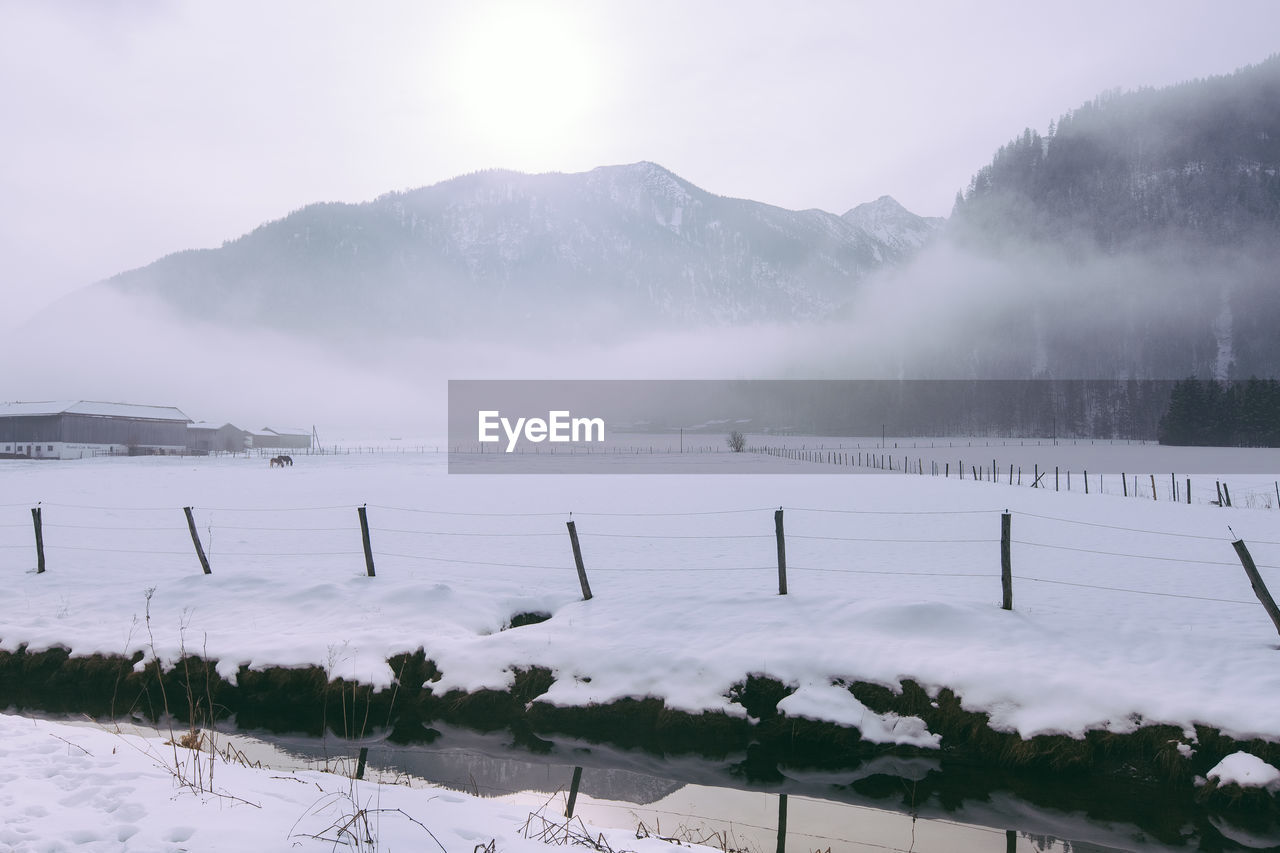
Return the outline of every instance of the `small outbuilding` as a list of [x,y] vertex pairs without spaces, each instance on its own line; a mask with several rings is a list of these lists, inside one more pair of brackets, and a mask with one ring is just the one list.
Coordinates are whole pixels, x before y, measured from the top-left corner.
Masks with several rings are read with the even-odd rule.
[[253,434],[253,446],[257,448],[284,449],[309,449],[312,445],[312,431],[298,428],[282,429],[274,429],[266,427]]
[[187,425],[187,452],[198,455],[227,452],[242,452],[253,446],[251,433],[228,422],[218,427],[209,422],[202,421]]
[[192,421],[178,408],[97,401],[0,402],[0,457],[71,459],[102,455],[183,454],[187,446],[187,426]]

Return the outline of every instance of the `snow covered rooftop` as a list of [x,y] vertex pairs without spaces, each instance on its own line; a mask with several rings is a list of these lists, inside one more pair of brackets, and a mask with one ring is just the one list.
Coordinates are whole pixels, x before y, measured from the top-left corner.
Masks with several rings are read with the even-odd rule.
[[266,435],[310,437],[312,433],[310,429],[296,428],[289,428],[275,429],[268,427],[263,427],[258,434]]
[[112,402],[86,401],[64,401],[14,402],[0,403],[0,417],[13,416],[43,416],[63,414],[76,414],[92,416],[130,418],[153,420],[178,421],[189,424],[192,420],[175,407],[152,406]]

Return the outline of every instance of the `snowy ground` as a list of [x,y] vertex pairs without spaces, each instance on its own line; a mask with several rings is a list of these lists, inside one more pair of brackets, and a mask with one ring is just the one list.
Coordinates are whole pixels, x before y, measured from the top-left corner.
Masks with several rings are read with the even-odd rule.
[[[386,657],[423,646],[445,676],[434,689],[507,687],[513,666],[546,665],[557,679],[543,701],[576,704],[657,695],[676,708],[743,713],[724,694],[747,673],[767,674],[799,687],[785,703],[786,713],[852,723],[882,739],[928,744],[936,739],[915,720],[879,719],[830,683],[836,678],[952,687],[970,708],[991,712],[993,724],[1024,734],[1133,729],[1138,723],[1211,724],[1235,736],[1280,738],[1279,637],[1252,592],[1230,542],[1242,537],[1273,590],[1280,591],[1280,511],[1039,490],[911,475],[811,476],[812,464],[757,456],[786,474],[722,475],[708,472],[743,460],[729,453],[688,457],[703,476],[448,476],[443,453],[296,457],[293,469],[273,470],[260,458],[109,459],[51,462],[0,461],[0,573],[7,577],[0,648],[64,646],[79,654],[146,652],[172,661],[184,647],[216,659],[228,679],[240,666],[321,664],[333,674],[386,686],[392,679]],[[1012,512],[1014,611],[1000,610],[1000,514]],[[784,507],[789,595],[778,596],[774,510]],[[594,597],[583,602],[564,522],[573,517]],[[367,578],[356,512],[367,503],[377,574]],[[48,571],[37,576],[30,509],[40,502]],[[214,573],[201,573],[182,511],[190,505]],[[503,631],[513,614],[541,610],[555,615],[544,623]],[[1260,473],[1231,479],[1262,494],[1275,475]]]
[[[1280,448],[1204,448],[1170,447],[1144,441],[1051,439],[873,437],[751,436],[747,454],[734,458],[722,436],[698,433],[678,438],[667,434],[625,434],[608,436],[604,444],[553,445],[521,443],[509,454],[492,445],[447,447],[451,474],[750,474],[831,474],[908,472],[1029,487],[1039,475],[1040,486],[1051,491],[1108,494],[1186,503],[1190,486],[1192,504],[1228,503],[1237,508],[1276,509],[1280,504]],[[330,448],[359,455],[377,448],[376,442]],[[385,452],[404,452],[392,444],[381,448]]]
[[[549,849],[537,836],[549,826],[534,811],[554,825],[567,823],[554,804],[544,809],[520,800],[486,800],[453,791],[362,781],[316,770],[281,771],[251,767],[206,751],[193,752],[156,737],[0,714],[0,850],[27,851],[237,851],[330,851],[336,849],[468,852],[490,844],[503,853]],[[672,849],[668,842],[636,838],[633,830],[599,830],[578,820],[569,829],[605,837],[614,848],[647,853]]]
[[[1272,676],[1277,638],[1236,559],[1228,527],[1245,540],[1274,588],[1280,589],[1280,513],[1047,491],[916,476],[445,477],[442,455],[301,457],[293,469],[273,470],[256,459],[111,459],[37,463],[1,462],[0,567],[10,578],[1,647],[68,645],[75,653],[147,651],[172,659],[183,646],[215,656],[229,679],[240,665],[322,664],[338,675],[387,685],[389,655],[423,646],[445,674],[439,689],[508,686],[511,665],[548,665],[558,679],[545,699],[565,705],[655,694],[677,708],[734,710],[723,694],[747,673],[765,673],[801,686],[790,701],[799,712],[850,722],[864,715],[851,698],[828,690],[833,677],[947,686],[1021,734],[1131,728],[1133,720],[1216,724],[1235,734],[1280,737],[1280,675]],[[1014,611],[1000,611],[999,513],[1013,512]],[[784,506],[790,594],[778,597],[773,509]],[[564,523],[573,512],[594,597],[582,602]],[[367,503],[378,577],[366,577],[355,506]],[[49,571],[36,576],[30,511],[40,501]],[[191,505],[214,573],[201,573],[182,512]],[[556,615],[542,624],[502,632],[511,615],[540,609]],[[143,621],[150,589],[150,637]]]

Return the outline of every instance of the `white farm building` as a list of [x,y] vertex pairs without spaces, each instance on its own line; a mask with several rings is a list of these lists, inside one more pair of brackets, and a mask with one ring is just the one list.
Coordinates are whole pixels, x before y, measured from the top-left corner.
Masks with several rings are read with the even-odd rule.
[[101,455],[183,454],[187,445],[187,426],[192,420],[177,408],[93,401],[0,402],[0,457],[72,459]]
[[299,428],[275,429],[265,427],[253,434],[252,445],[257,448],[286,449],[307,449],[312,447],[312,431]]

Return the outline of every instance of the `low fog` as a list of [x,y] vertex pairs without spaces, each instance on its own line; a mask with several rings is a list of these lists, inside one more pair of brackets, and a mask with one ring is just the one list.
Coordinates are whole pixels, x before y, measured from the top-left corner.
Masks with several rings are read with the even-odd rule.
[[837,318],[817,322],[710,326],[664,331],[620,324],[594,330],[597,342],[572,341],[553,332],[567,307],[548,303],[545,316],[495,323],[504,333],[487,335],[485,328],[455,330],[449,337],[342,335],[304,329],[290,332],[185,319],[152,300],[99,287],[84,289],[43,312],[0,344],[4,363],[33,365],[31,370],[9,372],[5,396],[15,400],[87,399],[176,406],[193,419],[246,427],[316,427],[322,442],[345,440],[442,442],[446,433],[446,386],[449,379],[1030,379],[1176,379],[1190,374],[1229,375],[1231,358],[1267,358],[1268,353],[1235,353],[1231,333],[1242,317],[1262,317],[1261,309],[1242,307],[1241,298],[1257,298],[1261,265],[1237,256],[1189,258],[1177,251],[1105,254],[1026,244],[994,250],[964,246],[944,235],[910,263],[864,280]]

